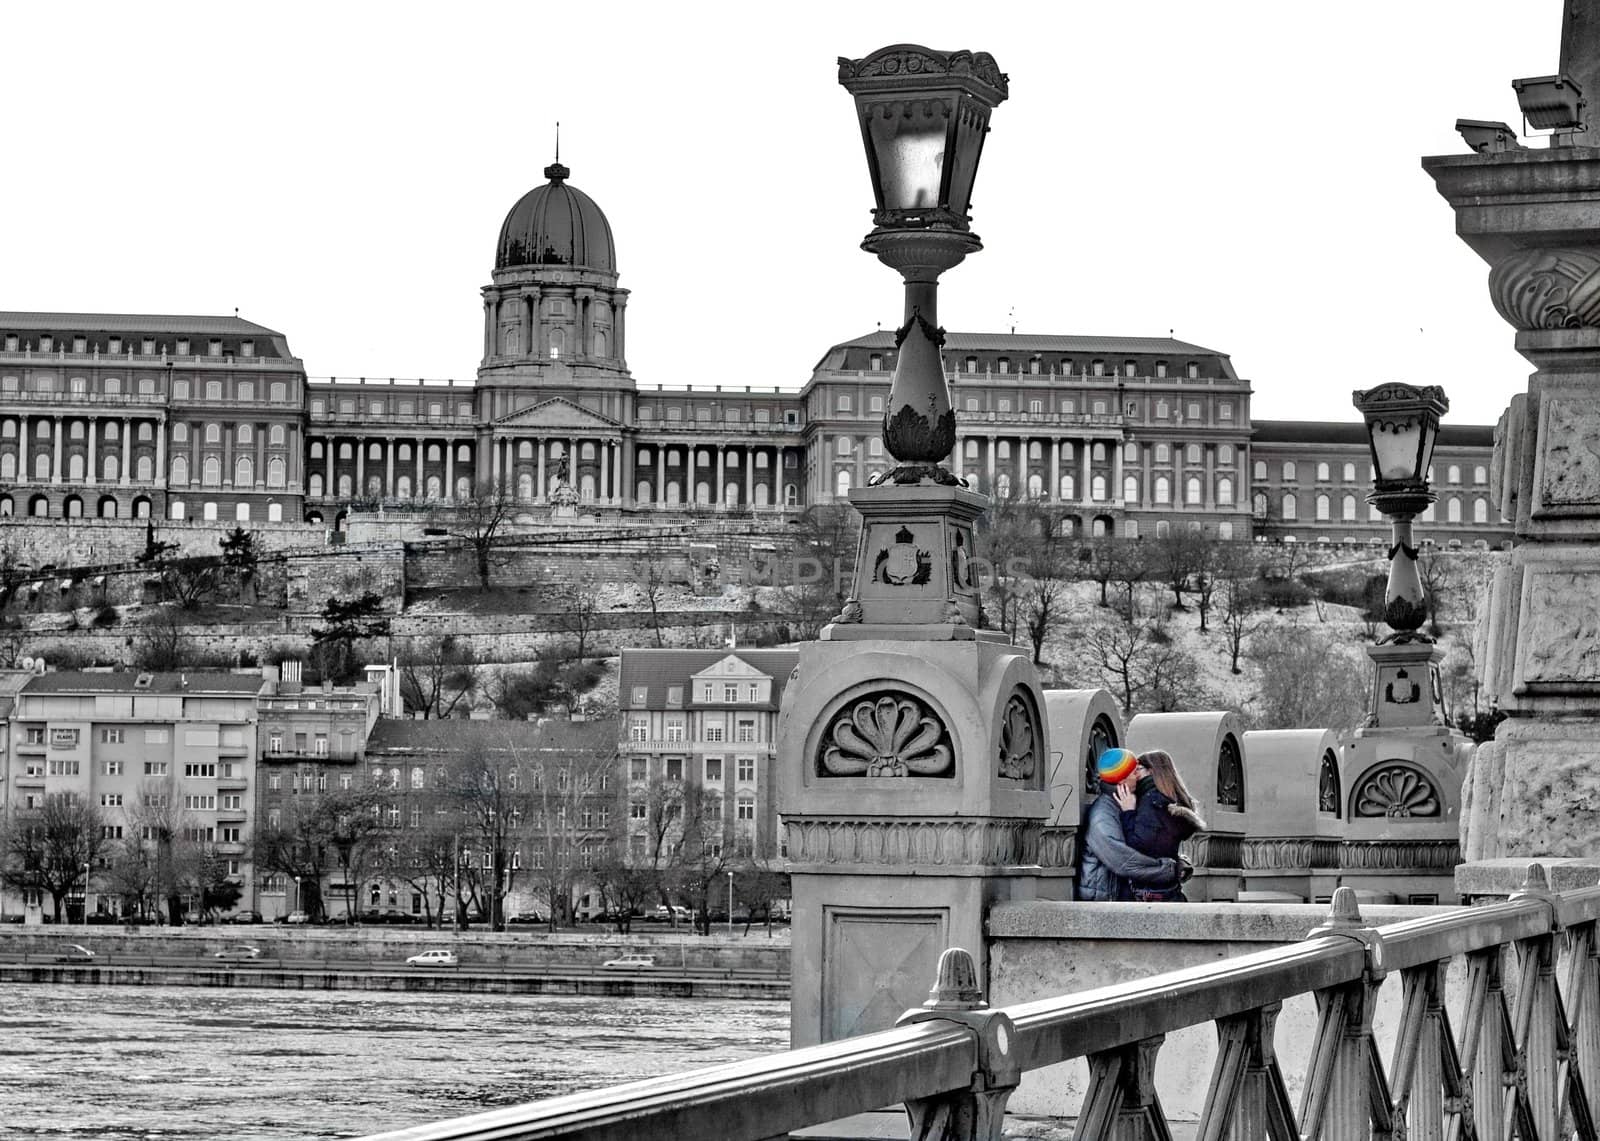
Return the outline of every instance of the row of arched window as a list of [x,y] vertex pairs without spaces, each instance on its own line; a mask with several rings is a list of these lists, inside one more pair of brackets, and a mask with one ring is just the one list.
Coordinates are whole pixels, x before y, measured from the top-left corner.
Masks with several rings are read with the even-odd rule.
[[[753,498],[746,505],[742,484],[731,481],[725,485],[723,502],[728,505],[744,505],[758,507],[771,507],[771,491],[765,483],[757,483],[753,489]],[[664,485],[664,502],[669,506],[683,504],[683,485],[679,480],[669,480]],[[636,503],[646,505],[656,502],[655,495],[658,486],[647,480],[639,480],[636,489]],[[699,505],[713,505],[714,485],[706,480],[695,483],[694,502]],[[791,483],[784,487],[784,505],[795,506],[798,502],[798,487]],[[580,482],[580,498],[584,498]],[[843,494],[848,492],[848,481]]]
[[[204,399],[220,401],[226,399],[238,402],[253,402],[258,399],[256,382],[246,379],[236,381],[233,394],[225,398],[223,381],[207,380],[200,389]],[[62,392],[72,395],[87,396],[92,394],[121,395],[125,391],[121,377],[103,376],[97,389],[92,387],[88,378],[76,376],[69,378]],[[27,392],[52,393],[57,391],[56,378],[48,373],[32,376]],[[289,390],[285,381],[275,381],[266,386],[267,399],[273,403],[288,403]],[[173,381],[171,397],[176,400],[188,399],[190,395],[190,381],[179,377]],[[137,380],[137,390],[140,395],[154,396],[159,392],[159,384],[155,378],[145,377]],[[0,393],[14,393],[22,389],[18,376],[0,377]]]
[[[424,448],[424,459],[429,462],[443,462],[445,457],[442,444],[430,443]],[[356,458],[355,445],[348,441],[340,441],[334,454],[338,460],[352,460]],[[323,440],[311,440],[309,447],[309,458],[314,461],[323,461],[328,457]],[[410,461],[416,457],[411,443],[400,442],[395,445],[397,461]],[[370,442],[367,446],[366,459],[379,462],[385,458],[384,443]],[[472,448],[470,444],[463,443],[455,446],[455,462],[472,463]],[[525,452],[523,458],[531,458],[531,453]]]
[[[112,519],[120,517],[121,505],[114,496],[102,496],[95,507],[95,517]],[[27,503],[27,514],[32,517],[43,518],[50,517],[50,500],[48,496],[41,494],[30,497]],[[85,501],[78,495],[67,496],[62,505],[62,518],[83,518],[86,513]],[[132,518],[148,518],[151,513],[150,499],[141,496],[133,500],[130,506]],[[0,517],[10,517],[16,514],[16,503],[11,495],[0,495]]]
[[[1360,521],[1359,498],[1353,494],[1345,494],[1338,499],[1338,520],[1346,522]],[[1313,518],[1317,521],[1330,521],[1334,519],[1334,498],[1327,494],[1317,494],[1312,502]],[[1463,523],[1465,510],[1463,498],[1459,496],[1451,496],[1443,499],[1445,521],[1452,523]],[[1286,521],[1299,519],[1299,497],[1294,493],[1284,493],[1279,500],[1279,518]],[[1487,498],[1480,496],[1471,500],[1471,523],[1486,525],[1489,521],[1489,504]],[[1255,492],[1252,503],[1253,511],[1258,518],[1266,518],[1270,509],[1270,498],[1267,492]],[[1419,518],[1424,522],[1436,522],[1438,504],[1431,504]],[[1381,521],[1383,516],[1376,506],[1368,505],[1367,521]]]
[[[239,456],[233,465],[234,487],[248,488],[254,485],[255,465],[250,456]],[[266,486],[271,489],[283,489],[286,485],[286,462],[282,457],[274,456],[268,459],[266,466]],[[205,456],[201,462],[201,484],[208,486],[219,486],[222,481],[222,460],[216,456]],[[177,456],[172,459],[169,471],[170,482],[177,486],[187,485],[190,481],[189,457]]]
[[[1360,465],[1347,461],[1339,465],[1339,480],[1346,483],[1355,483],[1358,479],[1358,470],[1365,469],[1364,482],[1372,482],[1375,474],[1371,464]],[[1334,466],[1328,461],[1317,461],[1312,469],[1316,482],[1333,482]],[[1280,476],[1283,481],[1297,481],[1300,477],[1300,465],[1295,461],[1283,461],[1280,467]],[[1461,485],[1464,472],[1463,465],[1451,464],[1445,468],[1445,485]],[[1264,460],[1256,460],[1253,465],[1253,478],[1259,482],[1269,479],[1269,464]],[[1479,464],[1472,467],[1472,482],[1477,485],[1488,484],[1487,466]],[[1436,468],[1430,464],[1427,474],[1428,482],[1434,482]]]

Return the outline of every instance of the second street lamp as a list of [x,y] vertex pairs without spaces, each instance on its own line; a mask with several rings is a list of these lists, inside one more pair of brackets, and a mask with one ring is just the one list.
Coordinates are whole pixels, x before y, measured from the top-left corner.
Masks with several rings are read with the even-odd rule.
[[1384,620],[1394,632],[1384,641],[1432,641],[1418,631],[1427,616],[1426,600],[1417,567],[1417,552],[1412,535],[1412,520],[1436,500],[1427,479],[1440,419],[1450,406],[1441,387],[1417,387],[1393,381],[1353,395],[1353,402],[1365,419],[1375,472],[1374,489],[1367,498],[1391,523],[1390,571],[1385,596]]

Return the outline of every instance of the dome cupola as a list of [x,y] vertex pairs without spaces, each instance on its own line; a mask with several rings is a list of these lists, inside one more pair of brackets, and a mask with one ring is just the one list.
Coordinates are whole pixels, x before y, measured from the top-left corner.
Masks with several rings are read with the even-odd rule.
[[497,246],[495,270],[529,266],[568,266],[612,274],[616,272],[614,243],[609,222],[597,204],[588,195],[566,183],[570,170],[557,161],[543,169],[549,182],[528,192],[514,205],[504,221]]

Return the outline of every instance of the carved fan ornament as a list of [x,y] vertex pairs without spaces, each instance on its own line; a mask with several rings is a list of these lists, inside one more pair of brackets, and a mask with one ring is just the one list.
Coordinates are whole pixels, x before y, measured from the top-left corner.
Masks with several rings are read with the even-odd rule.
[[1523,331],[1600,326],[1600,258],[1586,249],[1535,249],[1513,253],[1496,264],[1489,276],[1491,298],[1498,312],[1515,327]]
[[998,772],[1000,777],[1015,780],[1031,780],[1037,769],[1038,744],[1033,717],[1026,701],[1020,696],[1013,696],[1009,701],[1002,716],[998,754]]
[[1441,804],[1438,792],[1425,774],[1413,768],[1396,765],[1378,769],[1365,776],[1355,794],[1355,815],[1361,817],[1385,817],[1392,818],[1435,817],[1441,815]]
[[892,691],[868,695],[851,703],[834,716],[823,738],[819,759],[819,776],[905,777],[910,776],[953,776],[953,751],[946,728],[925,703],[905,693]]

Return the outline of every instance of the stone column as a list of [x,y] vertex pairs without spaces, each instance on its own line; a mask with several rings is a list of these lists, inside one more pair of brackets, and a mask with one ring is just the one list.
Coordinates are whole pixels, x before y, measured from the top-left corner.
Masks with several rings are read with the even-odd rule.
[[367,437],[361,436],[356,438],[356,469],[354,494],[358,497],[365,495],[365,464],[367,441]]
[[623,439],[615,442],[612,459],[614,467],[613,503],[620,506],[631,500],[633,493],[630,458],[627,441]]
[[668,448],[663,447],[657,447],[657,468],[658,476],[656,492],[658,509],[666,507],[667,463]]
[[1124,457],[1124,441],[1119,439],[1113,442],[1113,466],[1112,487],[1110,491],[1110,499],[1115,503],[1121,503],[1124,499],[1123,491]]
[[745,467],[745,495],[744,506],[748,509],[754,507],[754,478],[755,458],[753,448],[744,448],[741,460]]
[[991,432],[986,438],[987,458],[986,462],[987,484],[984,490],[986,494],[992,497],[995,493],[996,483],[996,461],[997,439]]
[[[1215,455],[1212,449],[1206,448],[1204,456],[1204,480],[1202,497],[1204,505],[1208,510],[1216,507],[1215,482]],[[1333,513],[1330,507],[1330,518]]]
[[546,447],[545,442],[542,438],[538,441],[537,450],[537,462],[535,495],[536,501],[543,502],[546,497]]
[[130,432],[131,420],[124,417],[120,422],[119,435],[119,446],[121,468],[119,483],[123,486],[129,485],[133,474],[134,460],[134,442]]
[[422,437],[417,437],[414,442],[415,454],[415,483],[413,489],[413,498],[423,498],[425,494],[425,476],[424,459],[426,443]]
[[1092,505],[1091,488],[1093,440],[1087,436],[1080,440],[1079,445],[1081,450],[1079,500],[1082,505],[1087,506]]
[[1051,440],[1050,481],[1049,498],[1051,502],[1064,502],[1061,496],[1060,485],[1060,439],[1053,436]]
[[87,431],[86,468],[86,484],[91,486],[97,484],[96,461],[96,438],[98,423],[98,417],[89,417]]
[[52,482],[58,484],[62,482],[63,448],[62,432],[63,428],[63,417],[59,414],[54,417],[53,432],[53,451]]
[[332,497],[336,494],[335,469],[336,441],[331,435],[324,438],[325,456],[325,495]]
[[718,444],[716,448],[715,474],[716,484],[716,489],[712,499],[713,504],[720,506],[726,506],[724,490],[724,445]]
[[[443,447],[445,459],[445,485],[443,489],[443,499],[454,499],[456,495],[454,469],[456,441],[452,438],[444,438]],[[475,457],[475,470],[481,470],[481,446]]]
[[609,503],[611,488],[611,450],[613,446],[610,441],[600,440],[597,444],[597,455],[599,472],[598,489],[598,496],[601,503]]
[[[157,419],[152,426],[156,444],[155,480],[160,486],[165,486],[168,480],[166,465],[166,436],[169,426],[166,422]],[[131,441],[129,447],[131,455]]]

